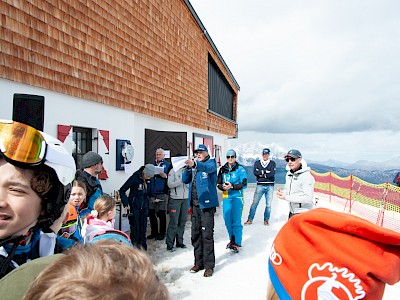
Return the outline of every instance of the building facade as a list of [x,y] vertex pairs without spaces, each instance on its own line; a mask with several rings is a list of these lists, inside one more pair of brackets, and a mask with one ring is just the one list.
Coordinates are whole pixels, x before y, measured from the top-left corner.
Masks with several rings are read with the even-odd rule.
[[74,156],[79,167],[81,156],[89,150],[96,151],[103,157],[105,170],[101,175],[105,192],[110,193],[118,189],[127,178],[129,172],[154,159],[155,149],[162,147],[167,150],[167,158],[179,152],[192,155],[194,146],[204,142],[219,162],[221,153],[229,146],[229,138],[237,136],[237,106],[239,86],[188,0],[134,0],[65,1],[47,0],[17,1],[5,0],[0,3],[0,79],[1,103],[0,118],[17,120],[32,124],[63,141]]

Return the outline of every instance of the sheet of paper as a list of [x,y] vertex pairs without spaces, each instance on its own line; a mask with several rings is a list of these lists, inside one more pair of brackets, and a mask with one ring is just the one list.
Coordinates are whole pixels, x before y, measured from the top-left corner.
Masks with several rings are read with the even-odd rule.
[[130,163],[128,164],[124,164],[124,170],[126,174],[131,174],[133,173],[132,164]]
[[175,172],[181,168],[185,166],[185,161],[189,160],[187,156],[180,156],[178,157],[172,157],[171,160],[173,168],[173,169]]
[[155,174],[165,173],[164,172],[164,167],[159,166],[155,166]]

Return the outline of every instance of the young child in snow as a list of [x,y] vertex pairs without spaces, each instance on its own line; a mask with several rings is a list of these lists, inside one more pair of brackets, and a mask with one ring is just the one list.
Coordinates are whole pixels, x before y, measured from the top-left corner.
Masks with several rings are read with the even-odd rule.
[[85,219],[82,230],[82,235],[84,239],[85,244],[90,242],[94,236],[100,233],[105,231],[114,230],[115,217],[116,213],[116,200],[108,195],[102,195],[95,201],[94,208],[90,216]]
[[83,243],[83,238],[81,234],[83,220],[85,216],[80,210],[81,205],[85,201],[87,193],[86,186],[83,182],[78,180],[74,180],[71,186],[71,190],[68,205],[69,203],[69,213],[67,221],[63,224],[59,232],[59,237],[58,239],[61,244],[69,247],[73,245],[77,242]]
[[[65,203],[64,187],[72,180],[75,172],[75,163],[71,155],[60,141],[28,125],[12,121],[0,120],[0,218],[1,222],[0,231],[0,278],[29,261],[58,252],[56,242],[57,234],[67,213],[64,209]],[[3,300],[5,294],[12,293],[6,288],[6,293],[0,292]]]

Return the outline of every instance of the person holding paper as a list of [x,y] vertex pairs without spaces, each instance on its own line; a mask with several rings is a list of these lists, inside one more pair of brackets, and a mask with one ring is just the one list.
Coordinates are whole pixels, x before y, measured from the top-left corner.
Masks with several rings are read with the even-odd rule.
[[188,156],[175,156],[177,157],[172,157],[171,160],[172,166],[175,172],[176,172],[183,167],[186,167],[186,162],[188,158]]
[[[170,190],[170,197],[168,205],[169,217],[169,221],[166,238],[167,250],[174,253],[175,249],[174,244],[176,238],[176,247],[181,248],[186,248],[186,246],[183,242],[183,238],[185,227],[186,222],[188,217],[188,202],[189,184],[184,184],[182,180],[182,174],[184,166],[179,169],[175,171],[175,165],[170,171],[168,175],[168,186]],[[181,154],[177,154],[178,157],[181,157],[187,160],[187,157]]]
[[[164,149],[160,148],[157,149],[155,154],[156,156],[155,162],[153,164],[155,167],[155,176],[151,180],[151,188],[152,194],[149,200],[149,209],[148,214],[150,221],[151,230],[151,234],[147,236],[147,239],[151,239],[162,240],[165,238],[166,228],[166,212],[168,197],[168,188],[167,184],[168,172],[172,164],[164,160],[165,154]],[[164,169],[161,173],[160,168]]]
[[182,177],[183,183],[190,183],[189,192],[189,196],[188,203],[192,210],[191,223],[192,221],[191,232],[191,241],[194,248],[194,265],[189,272],[196,273],[205,268],[204,277],[211,277],[214,272],[215,262],[214,239],[214,215],[219,204],[217,189],[217,165],[214,159],[210,157],[207,147],[203,144],[199,144],[194,151],[197,158],[196,160],[186,160],[186,167],[183,172]]

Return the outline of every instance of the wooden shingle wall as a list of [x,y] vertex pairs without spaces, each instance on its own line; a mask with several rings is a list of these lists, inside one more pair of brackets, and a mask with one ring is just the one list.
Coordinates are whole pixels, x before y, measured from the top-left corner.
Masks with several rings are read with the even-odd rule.
[[[232,136],[235,134],[235,125],[219,117],[207,112],[208,104],[207,54],[211,54],[237,95],[237,89],[200,29],[183,0],[78,0],[69,1],[43,0],[20,1],[2,0],[0,6],[0,76],[10,80],[51,90],[156,117]],[[234,110],[236,116],[236,99]]]

